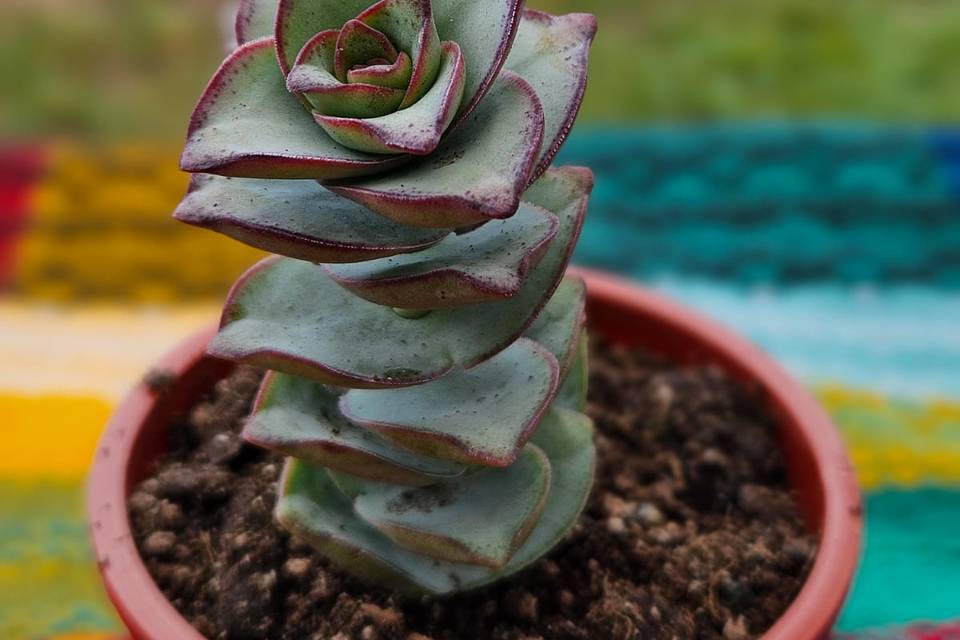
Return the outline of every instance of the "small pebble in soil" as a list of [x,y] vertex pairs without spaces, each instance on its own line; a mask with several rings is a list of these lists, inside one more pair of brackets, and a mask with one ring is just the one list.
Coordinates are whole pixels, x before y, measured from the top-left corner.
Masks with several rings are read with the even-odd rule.
[[709,638],[739,640],[757,637],[780,616],[801,586],[817,549],[815,541],[803,528],[787,485],[772,421],[761,409],[754,391],[740,387],[715,369],[678,368],[633,351],[594,342],[588,412],[597,424],[597,482],[584,514],[564,542],[549,556],[513,578],[482,591],[440,600],[402,599],[384,589],[367,586],[337,570],[305,544],[278,528],[271,517],[282,459],[243,444],[239,435],[262,375],[243,367],[224,380],[172,430],[169,454],[128,500],[136,540],[149,571],[172,603],[205,637],[221,639],[450,640],[468,638],[496,640],[553,640]]

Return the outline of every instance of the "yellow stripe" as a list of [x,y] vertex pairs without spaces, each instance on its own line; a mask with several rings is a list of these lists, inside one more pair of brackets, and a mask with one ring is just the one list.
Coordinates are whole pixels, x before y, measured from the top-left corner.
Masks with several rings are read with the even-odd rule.
[[84,476],[92,459],[98,437],[112,410],[111,404],[103,400],[91,398],[49,395],[27,397],[4,394],[0,394],[0,414],[3,418],[2,434],[6,454],[0,457],[0,476],[15,478],[79,479]]
[[818,396],[835,420],[850,450],[862,488],[871,489],[888,485],[909,487],[923,484],[950,485],[960,484],[960,403],[939,399],[924,402],[890,399],[879,394],[831,385],[817,388]]
[[221,298],[235,279],[265,254],[223,236],[176,222],[171,215],[186,190],[188,176],[177,169],[177,149],[139,145],[93,148],[59,145],[54,149],[47,174],[33,193],[31,227],[20,244],[17,264],[16,291],[25,298],[61,302],[96,299],[175,304],[187,298]]
[[100,398],[116,402],[165,353],[192,333],[215,322],[220,313],[219,305],[207,305],[175,307],[116,306],[52,308],[36,304],[4,303],[0,303],[0,392],[9,395],[45,395]]

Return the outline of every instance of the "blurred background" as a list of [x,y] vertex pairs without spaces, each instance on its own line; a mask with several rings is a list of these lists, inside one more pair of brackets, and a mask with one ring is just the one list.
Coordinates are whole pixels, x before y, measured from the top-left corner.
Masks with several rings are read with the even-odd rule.
[[[750,336],[807,383],[831,412],[851,450],[867,500],[867,544],[860,574],[839,626],[858,637],[947,638],[960,616],[960,132],[960,80],[960,2],[941,0],[530,0],[529,6],[554,12],[592,11],[601,21],[582,118],[559,160],[594,167],[598,184],[577,262],[624,273],[706,312]],[[105,638],[121,628],[102,595],[88,545],[81,499],[83,478],[100,430],[122,393],[175,341],[216,318],[227,287],[260,253],[225,238],[172,222],[169,215],[186,188],[176,162],[191,107],[222,57],[229,8],[217,0],[1,0],[0,15],[0,429],[6,451],[0,458],[0,638]]]

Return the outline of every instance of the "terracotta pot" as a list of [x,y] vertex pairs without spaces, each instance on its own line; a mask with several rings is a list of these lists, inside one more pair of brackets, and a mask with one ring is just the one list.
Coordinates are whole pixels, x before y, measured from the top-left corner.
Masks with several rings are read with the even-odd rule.
[[[610,276],[581,270],[589,285],[588,318],[591,331],[610,340],[660,353],[680,363],[718,365],[739,379],[759,385],[780,427],[780,436],[792,484],[809,527],[819,538],[817,557],[805,585],[786,613],[763,637],[771,639],[812,639],[826,636],[839,613],[858,561],[861,532],[861,505],[854,473],[840,438],[827,415],[805,389],[762,352],[732,332],[657,295]],[[96,555],[107,591],[134,639],[158,640],[202,638],[175,610],[154,583],[141,560],[133,540],[125,506],[126,496],[147,474],[165,447],[170,421],[231,370],[231,364],[205,356],[205,346],[215,331],[211,327],[181,344],[155,366],[178,375],[174,386],[158,396],[142,383],[132,390],[117,410],[102,437],[89,480],[88,507]]]

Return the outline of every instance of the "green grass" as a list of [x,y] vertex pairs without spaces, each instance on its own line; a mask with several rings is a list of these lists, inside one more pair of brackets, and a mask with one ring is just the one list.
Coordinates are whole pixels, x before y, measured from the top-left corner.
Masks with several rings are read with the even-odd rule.
[[[591,87],[583,110],[583,121],[677,121],[724,118],[777,117],[856,117],[890,121],[954,121],[960,113],[960,85],[953,70],[960,55],[960,2],[948,0],[531,0],[531,6],[559,12],[585,10],[597,13],[601,27],[592,62]],[[222,55],[216,4],[192,0],[6,0],[0,8],[0,70],[6,97],[0,104],[0,136],[180,136],[192,104]]]

